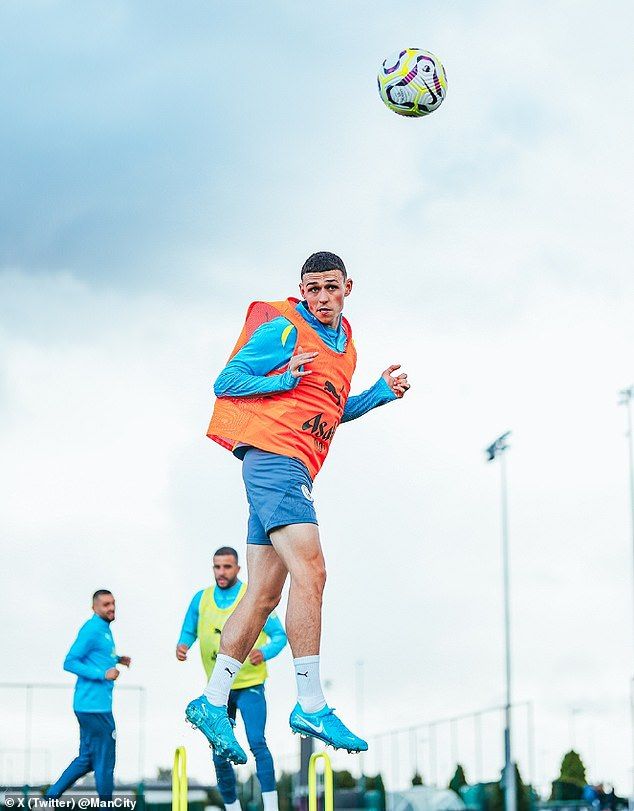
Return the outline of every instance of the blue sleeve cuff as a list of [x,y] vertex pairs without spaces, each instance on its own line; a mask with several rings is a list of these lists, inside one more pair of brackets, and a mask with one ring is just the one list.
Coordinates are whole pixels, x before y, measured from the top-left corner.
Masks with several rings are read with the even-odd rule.
[[393,391],[383,377],[381,376],[375,384],[367,391],[374,391],[379,401],[377,404],[382,405],[388,402],[398,399],[397,395]]
[[288,391],[294,389],[298,384],[301,378],[293,376],[291,372],[287,370],[280,377],[280,390],[284,390]]
[[186,632],[182,632],[179,639],[177,643],[179,645],[184,644],[190,647],[193,645],[196,640],[197,636]]

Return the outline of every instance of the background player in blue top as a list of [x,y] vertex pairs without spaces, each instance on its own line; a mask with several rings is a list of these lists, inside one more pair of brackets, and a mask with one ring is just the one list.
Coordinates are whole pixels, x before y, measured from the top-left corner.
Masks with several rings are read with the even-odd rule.
[[81,777],[94,770],[96,787],[100,800],[112,800],[116,734],[112,708],[112,696],[114,684],[119,675],[118,664],[130,667],[131,657],[117,655],[110,625],[115,620],[115,599],[109,590],[97,590],[93,596],[93,616],[81,628],[64,661],[64,670],[78,675],[74,693],[73,708],[80,726],[80,739],[79,754],[46,793],[47,798],[58,798]]
[[[238,709],[243,719],[250,748],[255,758],[257,775],[261,786],[264,811],[277,811],[278,805],[273,760],[265,739],[266,705],[264,683],[268,675],[265,662],[278,655],[287,643],[286,633],[280,621],[274,613],[269,616],[257,641],[247,660],[236,677],[229,695],[228,716],[234,720]],[[221,547],[215,553],[213,559],[213,572],[216,585],[200,591],[193,598],[186,613],[176,650],[177,660],[184,661],[187,657],[187,651],[198,637],[203,662],[208,678],[215,666],[222,628],[226,620],[237,606],[246,589],[246,584],[238,579],[239,569],[237,551],[230,547]],[[227,811],[241,811],[236,792],[236,778],[232,764],[215,753],[213,757],[219,788]]]

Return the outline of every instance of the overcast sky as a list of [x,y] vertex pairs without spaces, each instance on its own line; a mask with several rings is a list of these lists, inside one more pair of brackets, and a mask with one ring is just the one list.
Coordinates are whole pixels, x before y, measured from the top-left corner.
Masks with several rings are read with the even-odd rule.
[[[329,249],[342,255],[356,286],[346,306],[360,357],[352,391],[366,389],[391,362],[401,362],[413,385],[408,397],[341,428],[314,490],[329,571],[322,661],[331,701],[350,724],[358,722],[354,663],[364,660],[364,707],[359,730],[367,735],[498,705],[504,697],[498,469],[484,461],[483,448],[500,432],[512,429],[509,475],[515,697],[534,702],[536,728],[533,776],[540,785],[556,776],[562,753],[575,742],[594,780],[613,780],[621,793],[630,790],[631,765],[628,695],[632,672],[632,564],[624,410],[617,407],[617,390],[634,382],[634,275],[632,271],[632,6],[625,2],[530,2],[355,2],[64,2],[17,0],[0,6],[3,181],[0,185],[0,431],[2,463],[2,681],[73,682],[61,663],[98,587],[112,588],[119,604],[114,639],[135,661],[120,683],[144,685],[148,692],[146,774],[170,763],[174,745],[187,743],[194,775],[209,782],[208,753],[200,736],[183,727],[183,708],[205,682],[196,650],[184,666],[172,654],[191,594],[211,582],[210,553],[227,542],[244,552],[246,509],[238,463],[205,438],[213,381],[236,337],[248,302],[295,294],[299,267],[310,252]],[[442,58],[449,78],[448,99],[432,117],[409,121],[388,112],[376,95],[376,70],[386,55],[407,46],[425,47]],[[426,780],[447,781],[458,755],[471,779],[496,777],[503,759],[499,717],[487,722],[482,770],[477,774],[471,727],[459,725],[453,750],[447,726],[441,728],[434,776],[428,734],[419,735],[419,766]],[[77,742],[70,693],[36,698],[33,746],[49,750],[52,772],[64,767]],[[295,693],[288,649],[270,666],[268,735],[279,763],[290,765],[297,745],[286,729]],[[21,771],[20,755],[1,752],[23,746],[23,697],[0,692],[0,769]],[[132,695],[119,690],[120,777],[136,777],[136,722]],[[374,742],[365,764],[395,785],[411,776],[410,749],[405,736],[396,755]],[[524,716],[518,710],[517,755],[524,776],[531,770]],[[355,759],[345,755],[338,766],[354,769]],[[32,766],[42,774],[44,754]]]

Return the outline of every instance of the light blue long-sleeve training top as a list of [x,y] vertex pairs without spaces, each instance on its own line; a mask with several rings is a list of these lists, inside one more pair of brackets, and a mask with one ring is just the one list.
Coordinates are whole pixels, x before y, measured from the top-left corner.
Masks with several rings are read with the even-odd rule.
[[[228,363],[215,381],[214,392],[217,397],[241,397],[258,396],[291,390],[300,383],[300,378],[293,377],[289,371],[267,378],[268,373],[287,365],[295,350],[297,339],[297,330],[288,319],[281,316],[259,326],[249,340]],[[344,409],[342,422],[353,420],[373,409],[398,398],[382,377],[371,388],[358,395],[349,396]],[[341,322],[336,329],[323,325],[307,308],[303,301],[295,307],[329,348],[342,354],[345,350],[347,338]]]
[[[263,627],[264,632],[269,638],[269,642],[260,649],[266,662],[277,656],[286,645],[287,637],[284,629],[276,613],[271,613]],[[195,594],[190,603],[182,627],[178,644],[185,644],[190,648],[197,638],[197,631],[199,615],[199,608],[204,589]],[[232,586],[223,590],[216,585],[214,591],[214,599],[219,608],[224,609],[230,607],[235,601],[242,585],[242,581],[239,580]]]
[[77,712],[107,713],[112,711],[112,696],[114,681],[105,679],[106,671],[115,666],[119,661],[109,623],[95,613],[81,628],[64,661],[63,669],[77,675],[73,704],[73,709]]

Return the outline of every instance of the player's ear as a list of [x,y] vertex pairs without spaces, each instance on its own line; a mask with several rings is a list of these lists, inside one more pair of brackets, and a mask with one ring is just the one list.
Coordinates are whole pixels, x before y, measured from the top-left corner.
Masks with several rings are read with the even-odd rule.
[[353,281],[351,278],[347,278],[345,282],[344,289],[344,297],[350,295],[353,285]]

